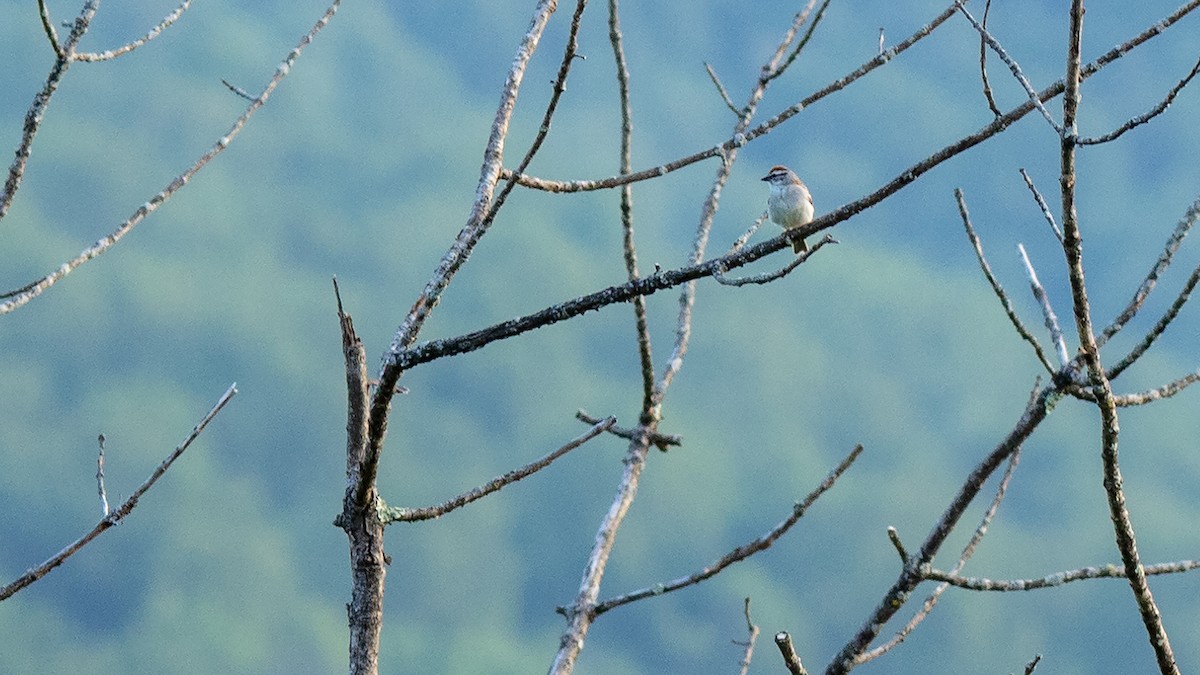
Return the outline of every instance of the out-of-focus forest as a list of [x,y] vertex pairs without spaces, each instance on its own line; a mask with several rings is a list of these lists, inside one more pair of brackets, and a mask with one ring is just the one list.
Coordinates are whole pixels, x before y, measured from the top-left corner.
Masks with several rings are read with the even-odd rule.
[[[375,365],[415,296],[465,221],[498,95],[533,2],[347,3],[231,148],[118,245],[0,322],[0,585],[50,556],[96,523],[96,435],[105,434],[109,498],[128,496],[234,380],[241,392],[128,519],[46,578],[0,605],[0,672],[213,673],[338,672],[346,667],[347,538],[331,524],[345,492],[345,382],[331,275]],[[602,597],[686,575],[778,523],[856,443],[866,448],[854,467],[778,545],[701,585],[612,611],[595,622],[578,673],[737,672],[747,596],[765,636],[750,672],[781,672],[769,635],[787,629],[807,662],[825,663],[866,617],[899,570],[887,525],[914,544],[924,537],[969,469],[1011,429],[1042,369],[1012,329],[978,268],[952,194],[961,186],[994,269],[1028,324],[1044,334],[1015,246],[1023,242],[1067,327],[1071,300],[1060,249],[1017,170],[1024,167],[1056,206],[1058,139],[1037,113],[832,231],[838,242],[776,284],[735,288],[700,281],[691,349],[664,411],[663,432],[682,434],[684,446],[650,456],[638,499],[618,539]],[[256,92],[325,6],[304,2],[199,3],[157,40],[111,63],[74,63],[50,107],[20,192],[0,227],[0,287],[20,288],[105,235],[209,148],[246,106],[221,80]],[[384,673],[540,673],[550,662],[590,544],[619,477],[626,441],[602,436],[534,477],[434,522],[392,525],[381,666]],[[631,311],[622,304],[406,373],[379,475],[389,505],[422,506],[443,500],[554,449],[583,431],[576,409],[636,425],[641,388]],[[709,254],[721,255],[765,208],[767,168],[787,163],[810,185],[819,215],[864,194],[932,152],[991,121],[978,80],[979,35],[957,16],[928,40],[745,148],[720,204]],[[984,594],[951,589],[921,629],[866,673],[1017,672],[1038,652],[1046,673],[1147,672],[1154,660],[1125,582],[1114,578],[1028,593]],[[724,142],[734,121],[704,71],[708,61],[740,103],[798,7],[791,3],[624,3],[622,21],[631,75],[635,169]],[[457,335],[625,280],[616,191],[555,195],[518,189],[432,316],[421,339]],[[1093,308],[1101,325],[1123,308],[1200,189],[1200,92],[1187,87],[1166,113],[1115,142],[1080,151],[1078,193]],[[1028,442],[1002,511],[966,573],[1011,579],[1118,561],[1104,504],[1095,409],[1066,399]],[[1200,558],[1200,393],[1190,390],[1150,408],[1122,410],[1122,467],[1144,562]],[[561,180],[616,174],[620,120],[603,4],[595,4],[552,131],[529,173]],[[833,2],[801,59],[769,91],[761,109],[767,118],[876,55],[881,27],[889,44],[910,34],[946,6],[944,0]],[[1192,17],[1084,83],[1081,130],[1098,135],[1153,106],[1195,61],[1200,18]],[[682,266],[717,163],[709,160],[633,189],[642,270]],[[0,147],[16,148],[26,111],[54,59],[32,3],[0,3]],[[1062,76],[1066,18],[1057,2],[996,2],[990,24],[1038,89]],[[1197,369],[1200,311],[1190,306],[1117,389],[1138,392]],[[573,7],[559,7],[519,97],[510,146],[518,157],[540,123]],[[1200,576],[1152,578],[1181,665],[1200,663]],[[1083,43],[1087,61],[1175,9],[1169,2],[1091,7]],[[100,52],[142,34],[171,8],[150,3],[104,3],[80,49]],[[1104,352],[1121,355],[1152,325],[1200,258],[1196,242],[1187,242],[1144,314]],[[675,324],[676,292],[650,297],[651,327],[665,357]],[[997,60],[990,78],[1004,109],[1026,96]],[[52,2],[56,19],[70,20],[77,7]],[[786,254],[774,254],[752,271],[778,267]]]

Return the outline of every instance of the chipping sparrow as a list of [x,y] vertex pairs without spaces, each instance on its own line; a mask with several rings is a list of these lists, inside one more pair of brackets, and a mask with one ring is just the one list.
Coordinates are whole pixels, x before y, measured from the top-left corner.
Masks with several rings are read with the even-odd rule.
[[[769,214],[772,221],[787,230],[797,228],[812,222],[814,215],[814,207],[809,190],[794,172],[781,165],[775,165],[762,180],[768,182],[770,187],[770,193],[767,201]],[[806,243],[798,238],[792,241],[794,253],[800,253],[808,250]]]

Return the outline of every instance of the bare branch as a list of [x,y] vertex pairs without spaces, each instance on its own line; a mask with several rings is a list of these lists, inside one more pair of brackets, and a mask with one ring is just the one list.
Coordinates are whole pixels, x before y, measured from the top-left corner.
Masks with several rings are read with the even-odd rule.
[[746,620],[748,635],[747,641],[744,644],[745,648],[741,664],[740,675],[747,675],[753,656],[756,641],[760,631],[757,625],[752,622],[750,611],[750,597],[744,599],[744,615]]
[[[1158,388],[1134,394],[1120,395],[1114,394],[1114,402],[1119,407],[1126,407],[1144,405],[1159,400],[1171,397],[1200,380],[1200,369],[1175,380]],[[1067,388],[1066,392],[1080,399],[1096,402],[1097,398],[1092,390],[1079,386],[1072,386]]]
[[614,498],[598,529],[574,602],[569,606],[558,609],[568,619],[568,625],[560,639],[560,647],[549,670],[551,675],[561,675],[572,672],[575,663],[591,625],[596,616],[595,607],[601,584],[617,533],[636,495],[649,448],[648,436],[643,435],[630,441],[624,462],[624,470]]
[[45,0],[38,0],[39,15],[42,23],[43,30],[47,37],[58,59],[66,59],[66,52],[63,47],[59,42],[56,29],[50,16],[48,7]]
[[1051,305],[1047,295],[1038,278],[1035,270],[1022,244],[1018,244],[1018,250],[1029,280],[1033,294],[1038,301],[1042,308],[1045,325],[1049,332],[1058,356],[1060,368],[1065,368],[1071,360],[1066,346],[1064,337],[1056,315]]
[[[629,73],[624,50],[617,0],[609,0],[609,35],[614,57],[618,86],[618,95],[621,114],[621,142],[620,173],[625,174],[632,170],[632,111],[629,90]],[[642,411],[644,418],[640,423],[647,424],[654,405],[655,378],[646,302],[642,295],[632,299],[634,311],[643,394]],[[620,205],[622,232],[622,247],[628,281],[633,281],[641,277],[638,265],[633,223],[632,186],[625,185],[621,187]],[[659,449],[665,451],[665,446],[658,445]]]
[[[1101,347],[1114,335],[1120,331],[1137,313],[1156,286],[1159,277],[1170,265],[1183,240],[1188,234],[1200,215],[1200,199],[1197,199],[1189,208],[1168,239],[1158,259],[1128,305],[1098,337],[1098,343]],[[1111,380],[1121,372],[1115,369],[1109,375]]]
[[414,522],[439,518],[448,513],[482,498],[545,468],[559,458],[613,427],[617,419],[610,416],[596,424],[583,434],[543,457],[535,461],[496,478],[483,485],[455,497],[439,505],[421,508],[408,508],[388,507],[381,502],[379,509],[379,517],[385,525],[396,521]]
[[727,107],[736,116],[740,118],[742,114],[733,103],[726,89],[709,63],[705,62],[704,64],[706,71],[717,90],[720,96]]
[[[979,577],[963,577],[956,574],[931,569],[926,575],[928,579],[938,581],[960,588],[977,591],[1004,592],[1027,591],[1058,587],[1076,581],[1106,578],[1126,578],[1126,572],[1122,565],[1109,564],[1104,566],[1082,568],[1053,574],[1038,578],[1007,580],[997,580]],[[1145,575],[1157,575],[1181,573],[1200,568],[1200,560],[1185,560],[1174,562],[1145,566]]]
[[101,534],[127,517],[137,505],[140,499],[164,474],[202,432],[237,392],[235,383],[229,387],[212,408],[191,431],[181,444],[176,447],[137,489],[115,510],[103,517],[90,531],[55,555],[36,567],[29,570],[16,580],[0,589],[0,601],[5,600],[45,576]]
[[895,615],[923,579],[920,568],[932,560],[953,530],[971,502],[1000,463],[1012,456],[1047,416],[1050,410],[1061,395],[1054,386],[1035,391],[1013,429],[975,468],[960,487],[957,493],[916,554],[910,558],[897,579],[858,631],[835,657],[826,670],[827,675],[848,672],[864,660],[863,653],[890,619]]
[[[58,267],[55,271],[14,291],[0,294],[0,298],[13,298],[0,304],[0,315],[8,313],[26,304],[83,264],[103,254],[182,188],[215,157],[224,151],[287,75],[304,49],[328,23],[340,5],[340,0],[335,0],[325,13],[276,68],[274,75],[262,92],[214,145],[192,165],[147,202],[136,209],[133,214],[113,231]],[[18,161],[10,172],[11,190],[15,189],[25,165],[19,148]],[[0,199],[0,219],[12,196],[10,192]],[[30,142],[37,125],[30,129],[30,118],[27,116],[27,136]],[[47,101],[54,88],[48,83],[48,89],[38,95]],[[23,140],[26,160],[29,151]],[[68,52],[74,44],[68,39]],[[53,85],[57,87],[57,79],[52,78]],[[40,123],[40,111],[35,122]]]
[[1136,535],[1126,503],[1119,463],[1119,426],[1117,408],[1110,382],[1102,362],[1092,320],[1082,256],[1082,241],[1076,206],[1076,150],[1078,134],[1077,115],[1080,103],[1082,30],[1084,13],[1083,0],[1071,0],[1070,21],[1063,102],[1063,133],[1060,140],[1060,187],[1064,236],[1063,245],[1072,293],[1075,321],[1080,344],[1101,419],[1102,457],[1105,492],[1116,541],[1131,589],[1160,670],[1165,675],[1179,672],[1161,614],[1150,589],[1137,547]]
[[[957,572],[962,569],[972,556],[985,535],[1003,500],[1020,458],[1022,448],[1018,447],[1009,458],[1007,466],[992,501],[960,555],[951,572]],[[930,614],[949,585],[944,583],[936,588],[925,600],[921,607],[897,633],[884,643],[862,654],[859,659],[859,663],[865,663],[884,655],[904,641]],[[908,564],[910,560],[901,545],[902,564]],[[1031,396],[1031,404],[1037,393],[1036,385]],[[894,545],[899,543],[898,535],[893,542]]]
[[111,50],[99,53],[79,53],[75,55],[76,60],[87,62],[96,62],[108,60],[124,55],[145,44],[157,37],[166,29],[176,22],[188,8],[192,0],[182,0],[181,4],[154,27],[145,35],[115,50]]
[[1020,319],[1006,293],[993,273],[983,251],[981,241],[972,224],[962,191],[956,188],[955,195],[961,217],[969,240],[975,252],[977,260],[989,284],[1000,301],[1011,323],[1022,338],[1033,347],[1036,356],[1046,370],[1052,374],[1056,370],[1049,361],[1041,345]]
[[802,518],[819,497],[828,491],[861,454],[863,448],[859,444],[825,478],[820,485],[794,506],[791,515],[763,535],[736,548],[702,569],[687,576],[628,593],[597,603],[594,607],[594,615],[598,616],[617,607],[647,598],[661,595],[694,585],[711,578],[726,568],[770,547]]
[[[557,0],[539,0],[527,31],[518,48],[504,85],[484,153],[484,160],[474,202],[466,223],[436,269],[396,332],[385,356],[379,377],[380,384],[372,398],[370,414],[370,442],[376,455],[381,451],[388,415],[396,384],[404,369],[398,362],[399,355],[415,341],[431,311],[438,304],[443,293],[488,228],[497,211],[492,200],[502,167],[504,148],[517,98],[529,62],[537,48],[550,17],[557,8]],[[565,86],[564,77],[559,77],[555,87]]]
[[43,122],[46,110],[52,97],[73,60],[74,49],[88,29],[98,7],[98,0],[88,0],[75,21],[65,43],[59,44],[44,3],[39,5],[44,28],[55,47],[56,59],[41,91],[36,94],[25,116],[21,140],[18,145],[3,188],[0,192],[0,221],[6,216],[21,182],[31,154],[33,142]]
[[749,284],[766,284],[787,276],[800,265],[804,263],[821,248],[828,244],[835,244],[840,243],[827,233],[822,239],[805,251],[797,255],[789,264],[778,270],[757,275],[731,279],[725,276],[725,272],[719,265],[712,275],[718,283],[728,286],[741,286]]
[[786,632],[780,632],[776,634],[774,639],[779,649],[785,665],[791,675],[808,675],[793,645],[790,635]]
[[1063,241],[1063,235],[1041,192],[1037,189],[1032,180],[1023,167],[1019,170],[1027,186],[1033,195],[1044,217],[1060,243]]
[[986,28],[977,21],[964,6],[963,0],[958,0],[958,9],[980,35],[983,42],[997,54],[1008,67],[1027,94],[1030,102],[1034,104],[1043,117],[1060,136],[1064,133],[1063,126],[1058,124],[1044,105],[1038,93],[1024,75],[1020,67],[986,29]]
[[98,437],[98,446],[97,471],[96,475],[98,495],[101,505],[102,517],[109,516],[110,510],[104,480],[104,457],[105,435],[101,432]]
[[1128,131],[1138,126],[1146,123],[1166,110],[1178,94],[1200,71],[1200,58],[1188,74],[1171,89],[1161,102],[1145,113],[1132,118],[1128,120],[1115,130],[1102,136],[1094,138],[1081,138],[1076,141],[1081,145],[1090,145],[1106,143],[1118,138]]
[[[682,447],[682,437],[678,435],[664,434],[655,431],[648,434],[650,443],[663,452],[667,452],[672,447]],[[646,429],[639,427],[632,430],[614,425],[605,429],[609,434],[632,441],[636,436],[646,433]],[[604,421],[593,417],[583,410],[577,410],[575,418],[588,424],[598,424]]]
[[[983,94],[990,110],[998,117],[1002,115],[993,95],[988,77],[986,64],[987,44],[981,33],[980,44],[980,52],[979,63]],[[985,7],[981,24],[982,27],[985,31],[990,13],[991,0],[987,0]]]
[[1175,319],[1186,303],[1200,280],[1200,264],[1193,271],[1184,286],[1171,305],[1157,323],[1147,333],[1139,344],[1134,347],[1126,356],[1111,369],[1107,375],[1108,379],[1115,379],[1142,356]]
[[894,526],[888,526],[886,532],[889,540],[899,556],[902,565],[909,564],[909,555],[902,541],[899,536],[898,532]]
[[764,67],[760,82],[764,84],[782,75],[795,61],[803,49],[809,42],[817,26],[820,22],[831,0],[824,0],[812,22],[808,24],[805,34],[792,50],[787,59],[779,64],[779,59],[793,41],[798,28],[806,23],[809,15],[815,5],[815,0],[808,0],[807,4],[796,16],[793,21],[792,28],[779,46],[768,67]]
[[655,167],[603,179],[568,181],[549,180],[505,171],[501,177],[515,179],[521,186],[552,192],[573,192],[599,190],[655,178],[704,160],[719,157],[725,152],[739,147],[767,133],[814,103],[846,87],[877,68],[885,64],[927,36],[944,23],[957,9],[952,3],[946,10],[905,40],[863,64],[859,68],[783,111],[771,119],[748,131],[743,135],[735,135],[721,144]]

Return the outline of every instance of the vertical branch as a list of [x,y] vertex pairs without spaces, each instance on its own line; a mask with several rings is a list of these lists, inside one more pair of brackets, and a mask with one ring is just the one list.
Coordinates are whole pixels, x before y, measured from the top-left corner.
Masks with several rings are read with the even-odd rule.
[[378,498],[374,472],[379,458],[368,442],[368,385],[365,350],[355,331],[351,317],[344,312],[336,277],[333,281],[346,370],[347,394],[347,486],[342,512],[334,522],[348,535],[353,587],[351,601],[347,606],[350,635],[350,675],[375,675],[378,671],[378,659],[382,620],[382,607],[386,573],[386,558],[383,547],[383,525],[376,508]]
[[1137,548],[1136,536],[1125,501],[1122,476],[1119,465],[1119,425],[1116,403],[1110,383],[1102,363],[1092,322],[1082,259],[1082,243],[1075,201],[1077,118],[1080,99],[1081,47],[1084,10],[1083,0],[1073,0],[1070,10],[1070,25],[1063,106],[1063,133],[1061,139],[1061,172],[1060,177],[1063,229],[1063,244],[1073,296],[1075,321],[1091,385],[1101,417],[1102,455],[1104,474],[1104,486],[1117,544],[1130,585],[1161,673],[1179,673],[1173,652],[1158,608],[1151,593]]
[[579,654],[582,650],[586,636],[595,617],[595,607],[608,560],[618,531],[636,495],[650,444],[651,427],[642,425],[637,428],[637,434],[631,439],[624,463],[625,467],[616,495],[598,530],[586,565],[576,599],[571,605],[563,610],[568,620],[568,625],[560,640],[560,647],[549,670],[550,675],[563,675],[572,672]]
[[[629,75],[620,26],[618,0],[609,0],[609,35],[615,61],[621,119],[620,175],[625,175],[631,172],[632,115],[629,91]],[[654,374],[645,296],[638,295],[632,300],[643,384],[643,398],[642,411],[643,417],[648,417],[653,406]],[[640,277],[633,231],[632,204],[632,185],[627,183],[621,187],[620,204],[624,259],[629,280],[634,281]]]

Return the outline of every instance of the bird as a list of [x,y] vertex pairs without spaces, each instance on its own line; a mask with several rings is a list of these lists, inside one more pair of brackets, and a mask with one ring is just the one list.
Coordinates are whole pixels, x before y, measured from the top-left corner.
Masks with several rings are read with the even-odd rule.
[[[767,202],[769,215],[772,221],[787,230],[798,228],[810,223],[814,216],[814,205],[808,188],[794,172],[782,165],[775,165],[761,180],[769,183],[770,191]],[[808,247],[802,238],[796,238],[792,240],[793,251],[798,254],[807,251]]]

